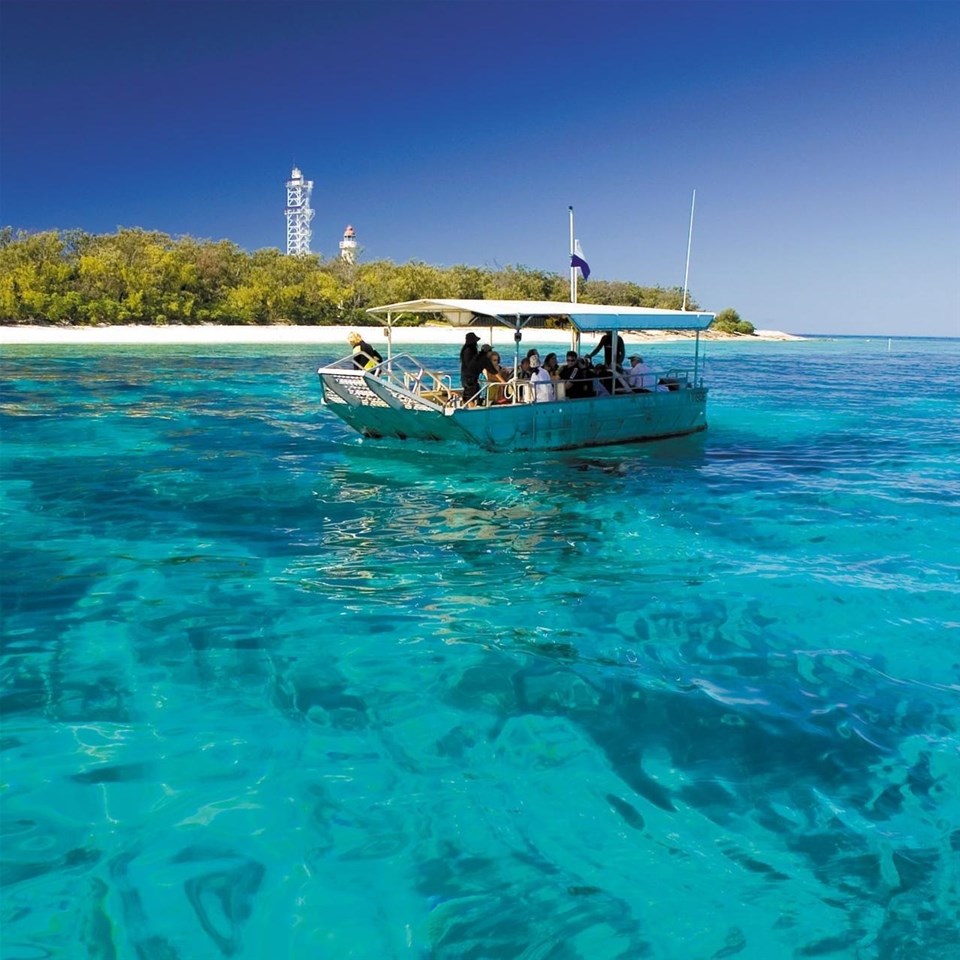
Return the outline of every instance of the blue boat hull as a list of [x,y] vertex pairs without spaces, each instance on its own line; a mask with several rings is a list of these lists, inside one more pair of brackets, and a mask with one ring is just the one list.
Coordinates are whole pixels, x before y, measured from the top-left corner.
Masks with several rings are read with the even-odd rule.
[[689,386],[667,392],[632,393],[613,396],[534,403],[519,403],[470,408],[432,402],[396,389],[373,374],[319,371],[327,408],[364,436],[465,443],[489,451],[559,450],[602,446],[675,437],[705,430],[707,388]]

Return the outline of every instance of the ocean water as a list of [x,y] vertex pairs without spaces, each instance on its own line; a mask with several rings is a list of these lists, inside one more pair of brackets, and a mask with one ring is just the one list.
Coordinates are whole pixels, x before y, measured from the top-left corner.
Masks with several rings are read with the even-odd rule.
[[[514,455],[360,439],[320,406],[315,370],[325,348],[4,348],[2,362],[2,957],[6,960],[218,960],[222,958],[419,958],[489,960],[833,958],[935,960],[960,957],[960,340],[873,340],[707,346],[710,430],[697,437],[594,451]],[[665,367],[690,355],[685,344],[653,348],[651,362]],[[451,362],[457,348],[435,348],[437,362]]]

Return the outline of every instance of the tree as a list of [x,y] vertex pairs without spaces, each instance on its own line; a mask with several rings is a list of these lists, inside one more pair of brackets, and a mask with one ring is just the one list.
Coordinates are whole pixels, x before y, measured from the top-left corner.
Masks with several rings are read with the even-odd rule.
[[710,329],[724,333],[750,335],[754,334],[754,326],[747,321],[743,321],[737,311],[731,308],[726,308],[718,313],[711,325]]
[[508,265],[490,276],[490,282],[485,292],[486,298],[503,299],[546,300],[550,299],[554,289],[552,282],[556,275],[543,271],[539,271],[520,265]]
[[[289,256],[272,247],[248,253],[232,242],[169,236],[157,231],[118,227],[115,233],[97,235],[78,230],[32,232],[0,228],[0,323],[45,322],[76,324],[101,323],[215,323],[379,324],[365,312],[371,306],[422,298],[568,300],[568,277],[520,265],[493,268],[458,265],[442,267],[415,260],[400,265],[388,260],[354,263],[337,259],[326,261],[316,255]],[[581,301],[678,309],[682,300],[681,288],[643,287],[632,282],[596,279],[580,284]],[[752,327],[731,310],[721,314],[715,328],[730,322],[736,332],[752,332]],[[416,317],[401,321],[417,324],[423,321]],[[699,309],[689,297],[688,308]]]

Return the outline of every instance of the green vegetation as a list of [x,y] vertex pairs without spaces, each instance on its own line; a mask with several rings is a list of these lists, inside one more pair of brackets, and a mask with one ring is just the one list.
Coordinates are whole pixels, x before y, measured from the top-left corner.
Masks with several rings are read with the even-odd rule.
[[[568,300],[568,277],[517,265],[495,269],[462,265],[439,267],[416,261],[398,265],[388,260],[354,264],[312,256],[288,256],[270,247],[249,254],[230,241],[199,240],[135,228],[119,228],[115,234],[95,235],[78,230],[33,232],[0,229],[0,323],[105,324],[261,324],[282,323],[316,325],[380,323],[364,314],[366,307],[426,297]],[[642,287],[630,282],[594,280],[580,284],[580,301],[679,309],[683,292],[678,288]]]
[[755,328],[750,322],[742,320],[737,311],[731,308],[726,308],[718,313],[710,328],[712,330],[724,333],[750,335],[754,333]]

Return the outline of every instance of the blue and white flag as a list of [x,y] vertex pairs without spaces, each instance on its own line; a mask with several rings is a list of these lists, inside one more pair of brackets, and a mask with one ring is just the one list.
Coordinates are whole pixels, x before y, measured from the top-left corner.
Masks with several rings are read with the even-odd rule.
[[589,277],[590,273],[590,268],[583,256],[583,252],[579,240],[575,240],[574,247],[574,252],[571,256],[571,267],[579,270],[581,278],[586,281]]

